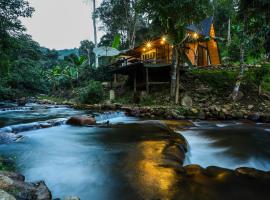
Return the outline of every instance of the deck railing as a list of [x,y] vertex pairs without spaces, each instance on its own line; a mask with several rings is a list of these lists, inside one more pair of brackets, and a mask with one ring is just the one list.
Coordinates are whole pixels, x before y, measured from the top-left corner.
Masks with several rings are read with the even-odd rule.
[[118,62],[121,64],[122,68],[123,67],[131,64],[134,63],[140,62],[144,64],[172,64],[172,59],[147,59],[141,60],[143,59],[134,58],[130,59],[130,58],[128,59],[123,59]]

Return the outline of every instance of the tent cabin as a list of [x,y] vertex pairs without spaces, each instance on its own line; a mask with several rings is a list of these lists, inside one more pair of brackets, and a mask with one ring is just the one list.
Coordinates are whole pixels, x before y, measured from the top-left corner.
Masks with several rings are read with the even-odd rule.
[[[165,36],[148,41],[133,49],[128,50],[120,56],[120,58],[117,62],[113,64],[114,68],[110,73],[117,74],[128,75],[129,79],[133,80],[134,92],[136,92],[136,88],[142,85],[146,87],[147,94],[149,91],[149,85],[166,84],[170,84],[171,70],[173,54],[173,46],[167,42]],[[215,39],[215,34],[213,22],[213,17],[209,17],[196,26],[194,24],[187,26],[187,36],[184,42],[186,65],[190,65],[204,67],[213,65],[218,66],[220,63],[220,58],[217,41]]]
[[[197,66],[204,66],[217,65],[221,64],[218,46],[217,42],[215,39],[215,33],[213,21],[213,17],[209,17],[201,22],[200,24],[196,25],[192,24],[187,27],[187,31],[195,40],[186,43],[188,50],[186,53],[187,56],[192,65]],[[200,41],[200,38],[204,38],[204,40]]]

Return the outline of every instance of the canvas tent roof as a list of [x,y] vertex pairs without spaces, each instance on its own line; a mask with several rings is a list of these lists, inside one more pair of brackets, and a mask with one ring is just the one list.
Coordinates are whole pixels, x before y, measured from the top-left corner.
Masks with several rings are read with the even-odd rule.
[[211,26],[213,22],[213,18],[212,16],[202,21],[198,24],[192,24],[188,26],[187,25],[187,29],[193,32],[196,32],[204,36],[210,36],[210,34]]

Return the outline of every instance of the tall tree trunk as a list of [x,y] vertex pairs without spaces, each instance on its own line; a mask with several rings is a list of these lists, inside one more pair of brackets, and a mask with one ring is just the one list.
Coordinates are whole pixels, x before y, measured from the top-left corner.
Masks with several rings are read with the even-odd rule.
[[245,44],[241,43],[240,48],[240,68],[239,75],[238,75],[236,83],[232,94],[231,95],[231,96],[234,102],[235,101],[236,101],[239,94],[240,87],[244,73],[245,64],[244,61],[244,55],[245,51],[244,49],[244,45]]
[[176,86],[177,71],[178,65],[178,51],[176,47],[174,47],[173,50],[173,64],[171,70],[171,97],[173,98],[175,96]]
[[180,81],[180,69],[181,68],[177,67],[177,71],[176,74],[177,72],[176,77],[176,84],[175,99],[175,104],[178,104],[179,102],[179,95]]
[[130,49],[133,49],[135,46],[136,36],[136,32],[137,28],[136,30],[137,26],[138,18],[137,13],[135,13],[134,22],[132,33],[130,44]]
[[227,39],[227,45],[229,46],[231,43],[231,20],[229,17],[228,22],[228,26]]
[[90,53],[90,49],[87,48],[87,52],[88,62],[89,69],[91,66],[91,60]]
[[[92,18],[93,22],[94,36],[94,40],[95,48],[97,48],[97,35],[96,20],[96,0],[92,0],[93,2],[93,7]],[[96,69],[98,66],[98,57],[95,53],[96,60],[95,58],[96,62]]]

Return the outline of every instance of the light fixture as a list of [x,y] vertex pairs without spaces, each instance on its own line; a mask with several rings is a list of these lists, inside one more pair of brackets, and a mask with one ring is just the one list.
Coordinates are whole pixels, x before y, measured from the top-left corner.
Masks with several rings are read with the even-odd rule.
[[166,37],[164,35],[162,38],[163,43],[164,42],[166,41]]
[[151,47],[151,43],[149,42],[148,41],[146,45],[149,49]]
[[145,47],[144,49],[143,47],[143,51],[146,51]]
[[175,46],[171,45],[171,49],[172,48]]
[[191,36],[195,39],[199,38],[198,37],[198,34],[196,33],[195,33]]

